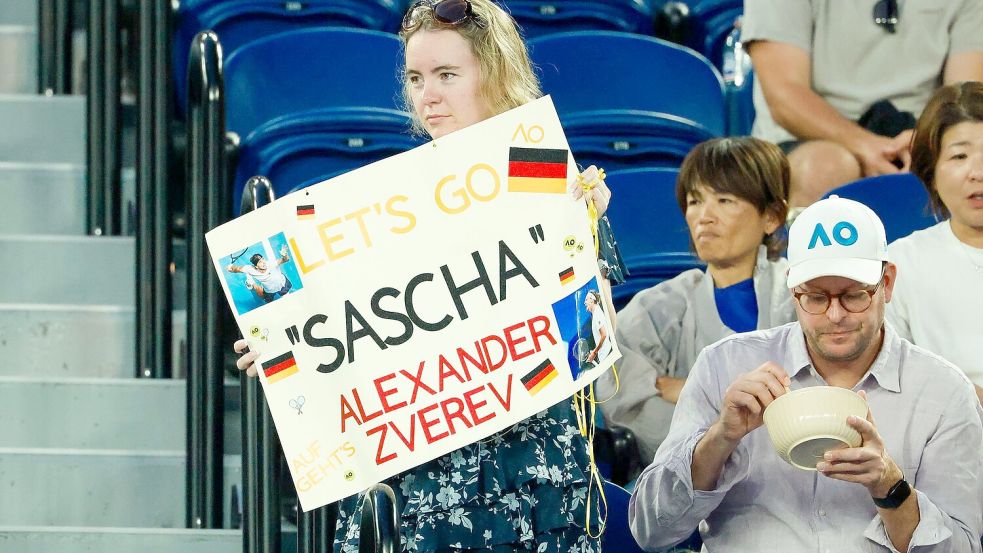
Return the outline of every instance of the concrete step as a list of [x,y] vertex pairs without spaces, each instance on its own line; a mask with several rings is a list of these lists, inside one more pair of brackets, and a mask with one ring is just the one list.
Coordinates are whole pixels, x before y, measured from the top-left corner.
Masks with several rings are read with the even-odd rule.
[[12,24],[0,24],[0,94],[30,94],[36,92],[38,76],[38,36],[36,27],[28,25]]
[[[9,526],[79,526],[151,528],[182,528],[185,523],[185,495],[186,457],[184,451],[149,451],[0,448],[0,521]],[[239,456],[226,456],[224,464],[224,527],[230,527],[228,514],[232,484],[241,487],[241,460]],[[14,551],[3,547],[0,542],[0,551]]]
[[85,98],[80,96],[54,96],[18,95],[0,95],[0,119],[3,123],[3,130],[0,134],[0,161],[35,163],[56,163],[82,165],[85,159]]
[[242,549],[242,530],[198,530],[176,529],[50,527],[24,527],[0,526],[0,550],[13,553],[210,553],[240,553]]
[[[182,450],[186,444],[186,384],[184,380],[125,379],[47,379],[27,377],[0,377],[0,436],[0,448],[56,448],[153,451],[160,450]],[[241,453],[240,382],[233,380],[226,384],[225,402],[224,447],[227,454]]]
[[[135,288],[134,274],[135,254],[134,238],[130,237],[105,237],[25,234],[21,235],[0,235],[0,250],[6,258],[17,264],[17,285],[0,287],[0,304],[36,304],[91,305],[133,307]],[[183,309],[186,296],[185,257],[183,242],[176,240],[173,248],[176,267],[173,288],[174,306]]]
[[[135,348],[135,308],[110,305],[0,304],[0,376],[129,378],[134,376]],[[182,358],[179,349],[185,335],[185,310],[173,312],[172,360],[177,368]]]
[[36,27],[37,25],[38,0],[3,0],[3,8],[0,12],[0,25],[24,25]]
[[85,233],[86,203],[84,166],[67,164],[31,164],[8,162],[0,162],[0,196],[6,205],[19,207],[15,209],[7,209],[0,221],[0,234],[58,234],[81,235]]

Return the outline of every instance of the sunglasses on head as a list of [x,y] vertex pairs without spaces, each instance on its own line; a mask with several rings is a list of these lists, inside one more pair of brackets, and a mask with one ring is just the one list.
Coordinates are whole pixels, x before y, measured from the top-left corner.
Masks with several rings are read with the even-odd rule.
[[874,23],[892,34],[896,32],[896,26],[899,21],[898,7],[897,0],[880,0],[874,5],[873,14],[873,19]]
[[469,0],[417,0],[408,9],[402,21],[402,30],[407,31],[413,30],[422,22],[427,10],[431,13],[434,20],[441,24],[452,26],[456,26],[470,20],[480,27],[483,27],[480,17],[475,13]]

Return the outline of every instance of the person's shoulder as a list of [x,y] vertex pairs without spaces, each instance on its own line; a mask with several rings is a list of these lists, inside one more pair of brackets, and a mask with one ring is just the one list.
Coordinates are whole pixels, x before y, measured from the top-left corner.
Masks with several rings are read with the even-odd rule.
[[925,248],[935,244],[939,244],[945,240],[948,229],[948,221],[943,221],[930,227],[915,231],[904,237],[897,239],[888,246],[889,255],[892,256],[892,262],[894,256],[908,257],[920,251],[924,252]]
[[705,352],[709,354],[726,356],[736,353],[745,356],[765,353],[769,354],[778,350],[783,350],[792,332],[799,328],[797,320],[771,328],[755,330],[749,332],[732,334],[721,339],[705,348]]
[[664,310],[670,305],[684,304],[693,295],[695,290],[704,283],[705,279],[709,278],[702,269],[691,269],[681,273],[670,279],[661,282],[636,294],[626,307],[622,311],[633,309],[657,309]]
[[771,281],[783,289],[787,273],[789,266],[787,258],[780,257],[776,259],[763,258],[758,260],[755,276],[755,280],[767,274]]
[[954,390],[965,388],[972,391],[972,383],[962,370],[939,354],[913,343],[904,338],[899,336],[899,352],[902,369],[901,378],[915,389],[928,391],[933,389],[938,390],[938,395],[943,398],[950,397]]

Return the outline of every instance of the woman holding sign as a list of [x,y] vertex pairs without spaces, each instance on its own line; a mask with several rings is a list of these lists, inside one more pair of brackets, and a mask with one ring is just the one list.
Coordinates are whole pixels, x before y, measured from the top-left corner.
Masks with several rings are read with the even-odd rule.
[[[598,541],[587,534],[587,495],[589,483],[587,443],[578,430],[571,402],[564,401],[503,431],[388,480],[399,498],[401,547],[405,551],[527,551],[563,553],[599,551]],[[423,0],[415,2],[405,15],[400,33],[405,45],[405,99],[407,108],[415,114],[415,127],[436,139],[538,98],[541,93],[524,44],[513,19],[491,0]],[[351,496],[340,502],[335,546],[343,552],[357,551],[361,500]],[[581,175],[581,181],[597,185],[586,192],[575,183],[570,194],[591,202],[602,214],[611,195],[597,169],[592,166]],[[258,352],[246,352],[236,364],[253,376]],[[240,340],[234,346],[239,354],[246,350],[246,341]],[[614,274],[618,274],[620,260],[613,260]]]

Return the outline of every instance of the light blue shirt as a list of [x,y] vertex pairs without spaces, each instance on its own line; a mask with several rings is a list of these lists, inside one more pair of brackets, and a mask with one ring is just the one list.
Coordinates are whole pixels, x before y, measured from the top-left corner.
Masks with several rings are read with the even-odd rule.
[[[764,553],[810,552],[827,553],[895,551],[866,488],[792,467],[777,455],[763,426],[747,434],[725,465],[715,491],[693,491],[691,467],[695,446],[719,416],[719,407],[727,387],[739,374],[750,371],[767,361],[777,362],[790,374],[793,389],[826,384],[811,365],[800,325],[796,322],[775,328],[731,336],[707,347],[699,356],[680,395],[669,433],[649,467],[640,476],[628,509],[633,536],[649,551],[666,548],[682,541],[705,519],[705,551]],[[983,517],[983,412],[969,380],[955,367],[938,356],[911,344],[886,327],[883,345],[871,368],[853,389],[866,391],[873,418],[889,454],[901,468],[916,494],[921,517],[908,549],[923,552],[980,552]]]

